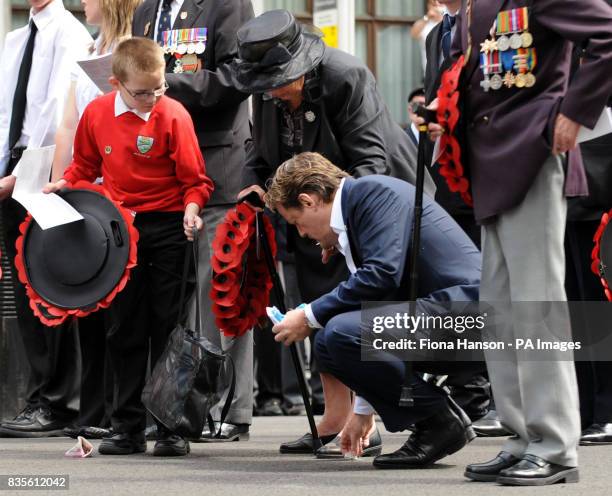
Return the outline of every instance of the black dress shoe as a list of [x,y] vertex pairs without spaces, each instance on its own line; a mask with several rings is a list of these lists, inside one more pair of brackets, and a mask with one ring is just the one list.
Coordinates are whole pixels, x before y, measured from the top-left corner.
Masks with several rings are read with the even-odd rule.
[[608,423],[604,424],[594,424],[585,429],[582,433],[580,439],[580,445],[584,446],[605,445],[612,444],[612,423]]
[[214,422],[215,433],[211,433],[209,426],[205,424],[201,438],[197,441],[204,442],[221,442],[244,441],[248,441],[250,436],[249,431],[249,424],[242,424],[222,423],[220,434],[218,434],[220,422]]
[[190,451],[190,443],[178,435],[165,430],[160,433],[159,439],[156,441],[153,452],[153,456],[186,456]]
[[63,429],[63,434],[68,437],[75,439],[79,436],[81,436],[87,439],[101,439],[111,437],[112,433],[112,430],[95,426],[78,426],[72,425]]
[[13,419],[9,420],[5,420],[0,423],[0,427],[10,426],[10,425],[23,423],[25,421],[30,421],[34,413],[36,412],[37,408],[29,405],[27,405],[23,410],[16,415]]
[[377,456],[374,460],[373,465],[378,468],[387,469],[419,468],[427,466],[446,456],[454,453],[473,440],[476,436],[472,429],[469,418],[449,397],[447,408],[442,408],[438,413],[422,421],[415,423],[415,429],[407,441],[400,449],[393,453]]
[[485,416],[472,423],[475,433],[480,437],[502,437],[509,436],[512,434],[503,427],[495,410],[490,410]]
[[542,486],[562,482],[570,483],[579,481],[579,473],[577,467],[569,467],[551,463],[535,455],[528,454],[523,456],[522,460],[510,467],[501,471],[496,481],[500,484],[507,485],[530,486]]
[[[331,442],[323,446],[317,450],[316,457],[319,459],[332,459],[345,458],[339,445],[339,439],[337,435],[336,439],[338,442]],[[367,447],[363,449],[362,457],[372,457],[380,455],[382,451],[382,441],[377,427],[374,431],[368,438],[369,443]]]
[[[312,434],[309,432],[304,435],[299,439],[281,444],[279,451],[283,454],[313,454],[313,441]],[[319,438],[323,446],[324,446],[334,440],[338,434],[330,434],[332,435],[320,436]]]
[[289,416],[293,416],[304,415],[307,413],[303,404],[298,404],[284,403],[282,406],[283,411],[285,415]]
[[126,455],[145,452],[147,447],[144,432],[140,432],[135,434],[119,433],[114,434],[109,438],[103,439],[98,448],[99,453],[105,455]]
[[43,407],[38,407],[35,411],[28,415],[24,415],[19,421],[14,421],[7,423],[3,423],[0,427],[0,437],[34,438],[51,437],[63,436],[63,430],[70,422],[59,418],[48,409]]
[[256,408],[256,416],[283,416],[284,413],[281,407],[281,400],[274,398],[270,398],[262,402],[260,406]]
[[467,465],[464,476],[475,481],[490,482],[495,482],[501,470],[511,467],[520,461],[520,459],[505,451],[502,451],[497,454],[495,458],[486,462]]

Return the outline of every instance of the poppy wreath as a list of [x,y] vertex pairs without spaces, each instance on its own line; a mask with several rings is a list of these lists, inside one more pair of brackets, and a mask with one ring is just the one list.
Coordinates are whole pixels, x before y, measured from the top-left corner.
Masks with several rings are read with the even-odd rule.
[[598,276],[604,288],[604,291],[608,301],[612,301],[612,292],[605,277],[603,264],[600,257],[601,243],[601,238],[609,223],[612,216],[612,209],[608,212],[603,214],[600,224],[593,238],[594,243],[594,247],[591,253],[592,262],[591,267],[592,272]]
[[[211,259],[211,265],[213,269],[212,286],[209,294],[212,302],[212,309],[216,324],[224,335],[230,337],[240,337],[265,317],[265,310],[269,303],[269,295],[273,285],[270,273],[267,266],[263,250],[257,251],[256,212],[244,202],[228,212],[223,222],[218,225],[212,245],[213,253]],[[276,245],[273,226],[267,217],[263,215],[263,224],[273,258],[276,256]]]
[[464,63],[464,56],[461,56],[455,63],[442,74],[440,86],[437,93],[438,100],[437,121],[445,129],[440,139],[441,156],[437,159],[440,166],[439,172],[444,177],[451,192],[459,193],[463,201],[469,206],[473,206],[473,201],[470,191],[470,184],[464,173],[464,168],[461,162],[461,150],[459,142],[455,134],[460,115],[458,103],[459,103],[460,93],[458,89],[460,76]]
[[15,263],[19,281],[25,286],[27,295],[30,301],[30,307],[42,323],[48,326],[56,326],[61,324],[71,317],[84,317],[103,308],[108,308],[118,293],[124,289],[129,279],[131,270],[137,265],[137,243],[140,235],[133,224],[134,218],[131,211],[121,206],[120,202],[112,200],[102,186],[83,181],[79,181],[72,185],[73,189],[90,190],[105,196],[116,208],[125,222],[128,231],[129,241],[129,251],[127,264],[119,281],[109,293],[95,304],[86,308],[60,308],[43,299],[32,286],[28,277],[24,259],[23,247],[25,235],[33,219],[29,213],[19,227],[20,234],[16,241],[16,252]]

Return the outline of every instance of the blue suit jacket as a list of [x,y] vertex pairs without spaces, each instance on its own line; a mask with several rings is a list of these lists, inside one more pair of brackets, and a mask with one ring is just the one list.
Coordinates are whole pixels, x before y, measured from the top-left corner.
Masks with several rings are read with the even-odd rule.
[[[347,229],[352,254],[357,271],[333,290],[311,303],[314,315],[320,324],[324,325],[335,315],[360,308],[363,301],[406,301],[408,297],[408,278],[409,244],[413,221],[415,187],[406,182],[383,175],[371,175],[357,179],[347,178],[343,186],[341,202],[343,218]],[[480,252],[469,238],[443,208],[428,197],[424,195],[419,262],[419,286],[418,297],[439,301],[477,301],[480,281],[481,263]]]

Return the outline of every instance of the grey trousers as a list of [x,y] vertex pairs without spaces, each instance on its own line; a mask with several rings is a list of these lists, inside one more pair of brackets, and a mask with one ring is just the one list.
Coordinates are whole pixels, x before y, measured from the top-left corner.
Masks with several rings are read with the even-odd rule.
[[[564,175],[561,158],[551,156],[545,163],[522,203],[513,209],[501,215],[492,223],[483,226],[483,263],[480,296],[481,300],[510,308],[512,319],[505,329],[512,335],[505,338],[534,338],[534,327],[517,314],[519,304],[512,302],[565,302],[566,298],[564,286],[565,272],[564,236],[567,208],[563,193]],[[529,360],[530,355],[528,351],[514,350],[502,359],[491,352],[485,354],[496,405],[502,424],[517,435],[508,439],[502,449],[518,457],[527,454],[534,454],[550,462],[568,466],[577,466],[577,448],[580,432],[578,393],[574,365],[565,353],[562,360],[555,360],[554,351],[547,355],[547,360]],[[544,316],[538,323],[562,339],[571,340],[570,320],[557,312],[554,316]]]
[[[212,304],[209,295],[212,279],[212,269],[210,263],[212,251],[211,246],[217,226],[224,218],[231,205],[206,206],[203,215],[204,229],[199,238],[199,256],[198,271],[200,287],[199,299],[202,313],[202,322],[203,334],[212,342],[226,350],[228,350],[234,361],[236,370],[236,386],[234,399],[225,422],[237,424],[251,424],[253,404],[253,339],[252,330],[237,339],[227,338],[219,330],[215,323],[214,315],[211,309]],[[221,408],[225,401],[227,394],[226,390],[219,404],[210,412],[215,420],[219,420]],[[195,300],[190,304],[189,320],[192,325],[195,321]]]

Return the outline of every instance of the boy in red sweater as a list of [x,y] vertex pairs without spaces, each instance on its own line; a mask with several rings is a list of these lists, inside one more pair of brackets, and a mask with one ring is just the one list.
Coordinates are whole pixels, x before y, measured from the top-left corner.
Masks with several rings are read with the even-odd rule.
[[[125,289],[119,293],[108,311],[107,343],[115,381],[115,395],[111,419],[114,435],[102,441],[99,448],[101,454],[131,454],[145,451],[145,410],[140,399],[146,376],[150,345],[152,367],[161,354],[179,315],[179,293],[187,239],[192,240],[193,228],[202,229],[202,221],[199,216],[213,189],[212,181],[205,175],[205,167],[190,116],[181,104],[163,95],[167,87],[164,76],[165,62],[161,50],[153,41],[143,38],[134,38],[122,42],[113,53],[112,76],[110,81],[116,91],[95,99],[85,110],[76,132],[73,161],[60,181],[46,185],[44,192],[56,191],[68,184],[81,180],[93,181],[101,176],[111,197],[136,213],[134,225],[139,231],[138,262]],[[190,451],[188,442],[158,425],[159,438],[152,453],[157,456],[184,456]]]

